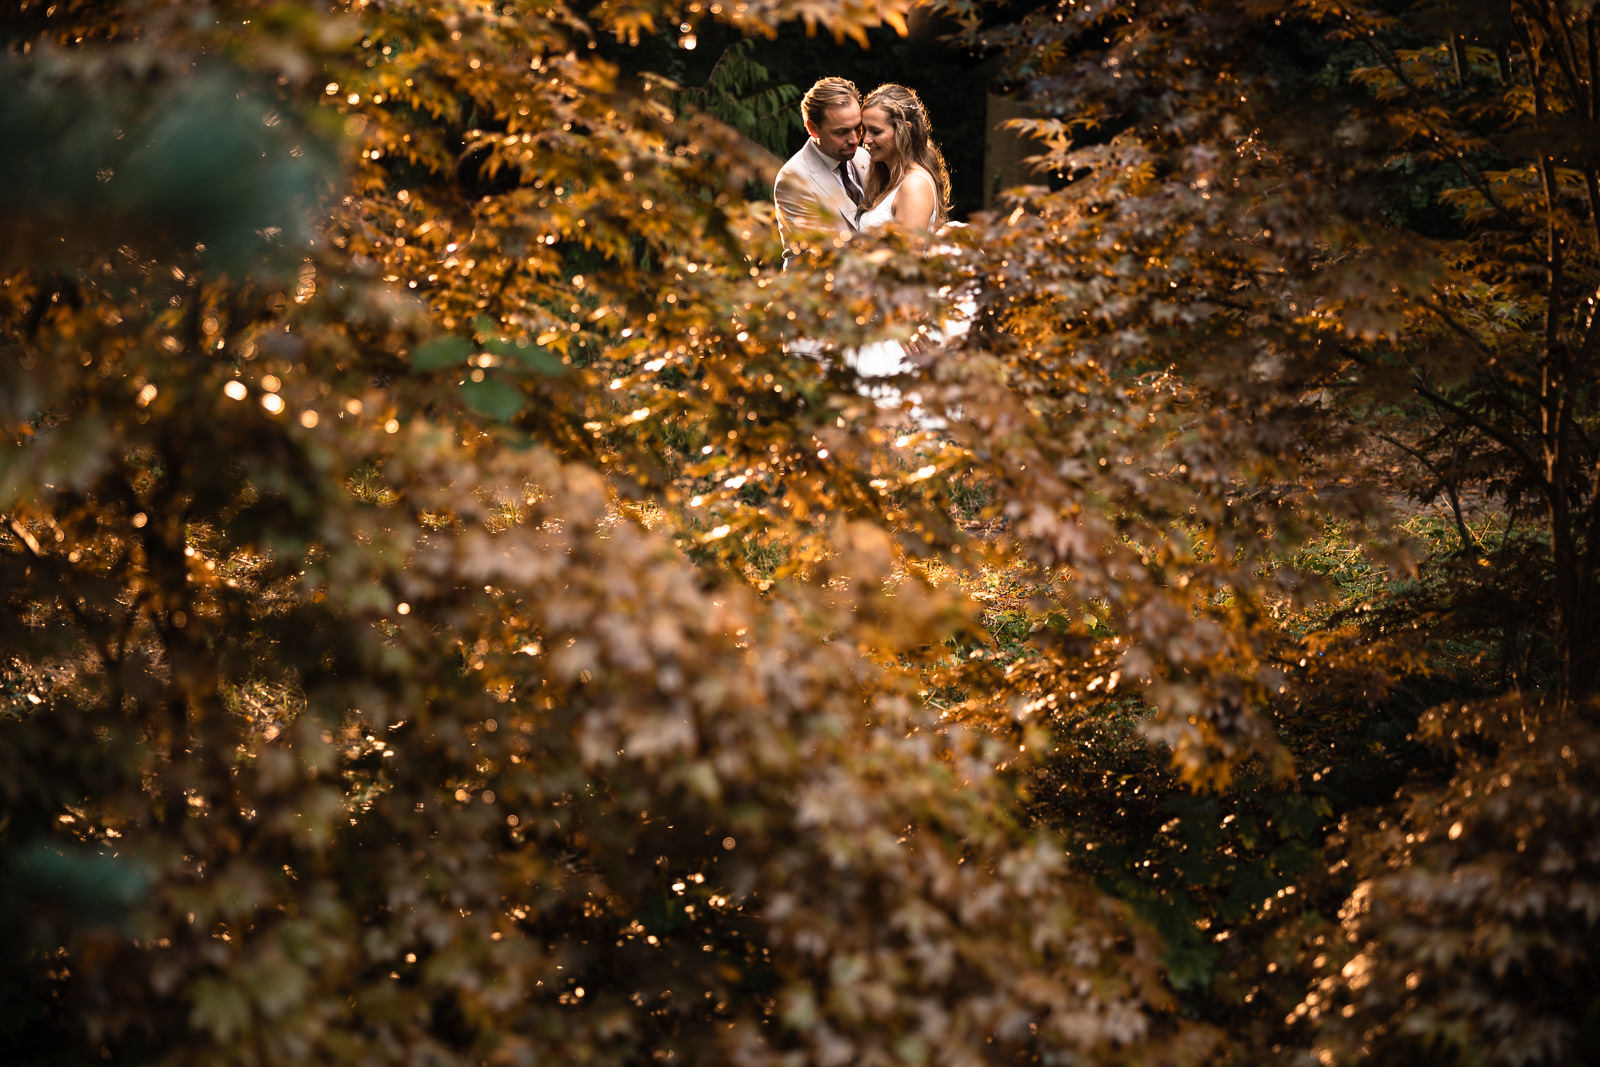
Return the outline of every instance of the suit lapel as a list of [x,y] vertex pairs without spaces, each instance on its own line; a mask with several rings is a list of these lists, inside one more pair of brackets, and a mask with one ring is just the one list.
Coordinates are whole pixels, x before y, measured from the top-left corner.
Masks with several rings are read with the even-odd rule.
[[853,230],[857,228],[854,221],[858,210],[845,192],[837,174],[826,157],[816,146],[814,141],[808,141],[805,158],[808,166],[808,174],[822,202],[836,212],[845,224]]

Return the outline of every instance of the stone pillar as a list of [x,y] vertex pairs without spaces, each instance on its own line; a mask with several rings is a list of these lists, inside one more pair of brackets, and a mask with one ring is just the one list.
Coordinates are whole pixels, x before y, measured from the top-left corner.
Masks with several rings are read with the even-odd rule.
[[988,211],[996,206],[997,192],[1004,189],[1041,180],[1027,169],[1022,161],[1028,156],[1038,154],[1043,147],[1002,126],[1008,119],[1025,117],[1025,111],[1014,98],[989,92],[986,102],[983,208]]

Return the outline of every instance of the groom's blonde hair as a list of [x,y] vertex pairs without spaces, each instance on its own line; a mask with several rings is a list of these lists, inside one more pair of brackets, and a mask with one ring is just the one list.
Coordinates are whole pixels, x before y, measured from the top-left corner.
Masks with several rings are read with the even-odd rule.
[[809,127],[820,128],[828,111],[834,108],[851,104],[860,104],[861,98],[856,86],[850,81],[841,77],[829,76],[820,79],[808,90],[802,100],[802,116]]

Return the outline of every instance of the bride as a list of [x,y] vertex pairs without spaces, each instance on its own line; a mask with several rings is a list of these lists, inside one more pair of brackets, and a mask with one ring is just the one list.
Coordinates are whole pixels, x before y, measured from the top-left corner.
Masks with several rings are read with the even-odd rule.
[[871,91],[863,101],[862,118],[864,141],[870,160],[858,227],[866,229],[893,221],[905,227],[934,231],[948,218],[950,183],[943,155],[933,141],[924,104],[912,89],[890,82]]
[[[886,83],[869,92],[862,104],[863,143],[871,158],[857,227],[863,232],[892,222],[906,229],[935,232],[947,221],[950,199],[950,178],[941,151],[933,141],[926,109],[915,91],[896,83]],[[846,354],[847,361],[862,378],[888,377],[909,370],[902,345],[894,340],[872,343]]]

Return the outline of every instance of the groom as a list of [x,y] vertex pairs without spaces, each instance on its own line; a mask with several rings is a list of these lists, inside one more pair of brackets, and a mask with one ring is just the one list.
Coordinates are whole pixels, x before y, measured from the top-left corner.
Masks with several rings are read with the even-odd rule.
[[853,233],[870,156],[862,147],[860,94],[852,83],[844,78],[830,76],[818,80],[802,99],[802,113],[808,137],[807,143],[781,167],[775,180],[774,199],[780,236],[784,246],[784,269],[798,253],[804,233]]

